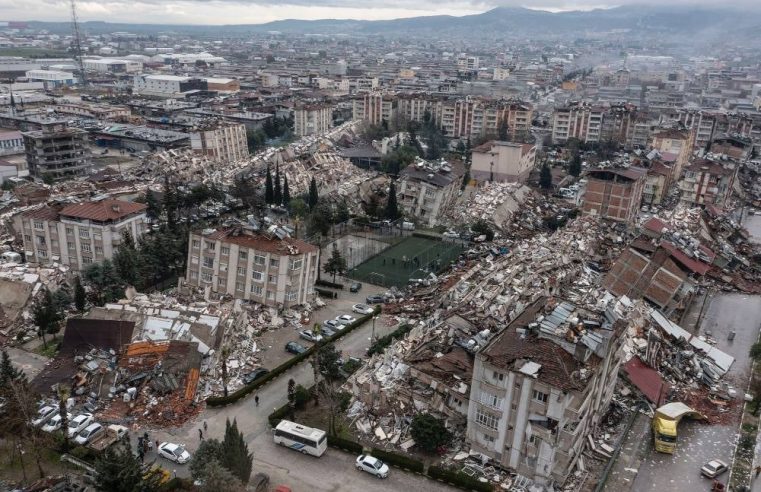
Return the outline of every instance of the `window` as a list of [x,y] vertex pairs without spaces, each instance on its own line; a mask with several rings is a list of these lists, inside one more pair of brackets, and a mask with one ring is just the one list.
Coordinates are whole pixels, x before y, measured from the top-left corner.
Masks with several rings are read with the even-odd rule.
[[273,283],[277,282],[276,281],[276,276],[274,275],[268,275],[268,282]]
[[544,403],[547,403],[548,399],[548,394],[535,390],[533,390],[532,398],[536,401]]
[[41,246],[47,245],[46,244],[46,240],[45,236],[39,235],[36,236],[37,244]]
[[212,242],[206,242],[206,248],[212,251],[215,251],[216,247],[216,244]]
[[81,245],[81,249],[83,253],[90,253],[92,252],[91,245],[88,243],[82,243]]
[[303,259],[299,259],[297,260],[292,260],[291,263],[291,269],[294,270],[298,270],[302,268],[303,264]]
[[[93,238],[98,240],[102,239],[102,235],[100,232],[96,231],[94,231],[93,234]],[[118,236],[120,237],[122,236],[122,232],[120,229],[118,232]]]
[[500,382],[504,380],[504,374],[497,372],[499,371],[494,371],[493,374],[493,378],[496,380],[500,381]]
[[103,255],[103,248],[99,246],[95,246],[95,251],[96,255]]
[[221,254],[224,255],[229,255],[230,251],[230,248],[228,247],[224,247],[224,245],[221,249]]
[[91,264],[92,262],[92,257],[88,256],[82,256],[82,264],[84,265]]
[[200,240],[193,240],[192,243],[192,247],[195,248],[199,248],[200,246]]
[[224,286],[226,282],[226,279],[222,278],[218,278],[218,285],[220,286]]
[[196,271],[192,272],[191,271],[190,278],[193,280],[197,280],[198,278],[198,272],[194,272]]
[[68,242],[67,243],[67,249],[71,250],[75,249],[75,243],[70,241]]
[[293,291],[287,291],[285,295],[285,300],[288,301],[295,301],[297,297],[297,292]]
[[488,428],[495,430],[497,429],[499,419],[495,416],[485,412],[481,409],[477,407],[476,414],[476,422],[481,425]]
[[480,402],[483,404],[493,408],[500,408],[503,402],[503,399],[485,391],[481,391]]
[[42,258],[47,258],[47,252],[48,251],[40,249],[42,250],[38,250],[38,256]]
[[531,444],[537,447],[539,447],[540,446],[542,441],[540,437],[537,436],[532,434],[529,438],[529,444]]
[[261,296],[263,292],[263,290],[262,286],[252,284],[250,290],[254,295]]
[[256,281],[261,281],[263,280],[263,276],[262,272],[257,271],[253,271],[252,274],[252,279]]
[[254,258],[254,263],[258,265],[264,265],[265,263],[265,257],[260,255],[255,255]]
[[247,252],[243,251],[240,251],[239,254],[239,259],[242,260],[247,260],[248,257]]
[[73,228],[71,227],[66,227],[65,230],[66,230],[66,234],[73,235],[74,233]]
[[266,294],[267,299],[274,299],[274,292],[272,291],[267,291],[267,296]]
[[275,268],[279,267],[279,260],[277,259],[270,259],[270,267],[274,267]]
[[238,267],[237,270],[237,274],[245,276],[246,272],[246,268],[245,266],[243,267]]
[[194,264],[198,264],[199,262],[199,257],[195,255],[194,254],[191,258],[191,263]]
[[24,237],[24,242],[30,243],[32,240],[32,236],[28,234],[24,234],[23,239]]
[[203,260],[203,266],[207,268],[213,268],[214,262],[214,258],[212,257],[204,257]]
[[41,221],[36,221],[36,219],[33,223],[34,227],[34,229],[37,229],[42,230],[44,227],[44,223]]
[[80,229],[79,232],[79,237],[82,238],[88,238],[90,237],[89,232],[88,230],[84,229]]
[[207,282],[211,282],[212,280],[212,274],[210,273],[202,273],[201,276],[202,281]]
[[484,441],[489,443],[493,443],[495,442],[495,438],[492,436],[488,434],[483,434],[484,440]]

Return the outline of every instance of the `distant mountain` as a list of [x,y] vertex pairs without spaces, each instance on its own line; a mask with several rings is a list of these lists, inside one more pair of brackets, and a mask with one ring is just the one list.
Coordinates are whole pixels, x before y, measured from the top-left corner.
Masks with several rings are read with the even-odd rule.
[[[615,31],[634,36],[656,35],[671,38],[686,37],[684,41],[697,42],[712,39],[726,39],[735,36],[746,36],[761,24],[761,13],[718,7],[654,6],[625,6],[615,8],[586,11],[550,12],[522,8],[500,7],[478,14],[463,16],[431,16],[375,21],[326,19],[309,21],[289,19],[254,25],[209,26],[130,24],[99,22],[83,22],[82,26],[86,32],[93,34],[126,31],[141,34],[152,34],[169,31],[180,33],[218,37],[233,37],[270,31],[278,31],[286,33],[408,36],[419,37],[471,37],[475,34],[484,37],[498,36],[504,38],[520,37],[543,38]],[[29,22],[30,26],[61,33],[70,32],[69,23]]]

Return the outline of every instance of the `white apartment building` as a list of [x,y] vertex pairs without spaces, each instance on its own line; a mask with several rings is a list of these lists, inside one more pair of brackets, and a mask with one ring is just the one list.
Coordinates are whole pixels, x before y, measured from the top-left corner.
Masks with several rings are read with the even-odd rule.
[[14,217],[14,228],[22,237],[27,261],[31,263],[44,264],[59,262],[76,270],[86,269],[90,264],[112,258],[122,239],[124,231],[129,231],[136,242],[147,229],[146,205],[138,203],[110,199],[94,202],[85,202],[59,207],[44,207],[24,212]]
[[361,97],[353,100],[353,120],[362,120],[372,124],[379,125],[383,119],[390,122],[395,112],[395,101],[393,95],[386,95],[379,93],[367,93]]
[[191,286],[204,287],[215,293],[225,294],[271,306],[291,306],[304,304],[309,301],[313,293],[313,285],[317,278],[318,260],[318,247],[286,236],[279,237],[274,230],[272,234],[255,231],[246,226],[218,229],[210,229],[190,233],[186,281]]
[[297,136],[302,136],[325,133],[333,126],[332,109],[331,105],[308,105],[295,108],[294,113],[294,131]]
[[525,183],[535,163],[536,146],[529,144],[524,144],[499,141],[489,141],[472,150],[471,178],[481,182],[487,181],[502,182],[518,182]]
[[[544,485],[563,484],[574,469],[586,445],[587,438],[600,422],[610,403],[616,384],[626,326],[622,321],[611,322],[599,313],[582,312],[569,302],[554,301],[550,307],[546,298],[540,298],[493,338],[475,356],[468,413],[467,436],[472,450],[490,457],[503,466]],[[582,321],[574,323],[575,316]]]
[[464,172],[464,167],[458,162],[450,164],[445,162],[427,162],[418,158],[414,164],[408,166],[400,172],[397,187],[397,201],[402,208],[425,227],[432,227],[438,224],[439,217],[452,206],[457,197]]
[[601,140],[603,119],[605,108],[590,105],[582,103],[573,103],[567,106],[555,109],[553,116],[552,137],[553,143],[562,143],[571,138],[575,138],[585,143],[598,142]]
[[200,128],[191,132],[190,137],[191,147],[196,154],[204,155],[214,159],[227,162],[246,159],[249,155],[246,133],[246,126],[243,124],[221,124],[219,125],[213,125],[207,128]]

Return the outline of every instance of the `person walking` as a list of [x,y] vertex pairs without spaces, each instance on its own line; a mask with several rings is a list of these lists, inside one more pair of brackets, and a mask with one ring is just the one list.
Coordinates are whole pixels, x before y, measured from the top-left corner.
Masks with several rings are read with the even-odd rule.
[[208,427],[207,426],[207,422],[205,421],[204,420],[203,425],[204,432],[207,432]]
[[258,408],[259,404],[259,399],[258,395],[255,395],[254,401],[255,399],[255,404]]
[[199,434],[199,440],[203,441],[203,430],[199,428],[198,430]]

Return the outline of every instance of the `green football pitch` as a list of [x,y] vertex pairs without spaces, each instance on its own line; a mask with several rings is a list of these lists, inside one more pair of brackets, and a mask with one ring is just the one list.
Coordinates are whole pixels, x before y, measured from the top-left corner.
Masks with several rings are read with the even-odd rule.
[[407,285],[410,279],[426,277],[430,272],[437,273],[448,266],[456,259],[463,250],[463,245],[415,236],[410,236],[396,244],[358,265],[348,273],[349,277],[366,282],[387,287],[393,286],[402,287]]

